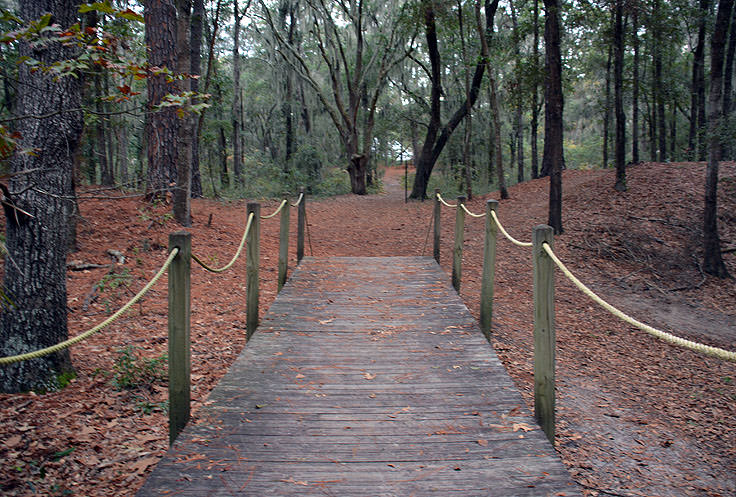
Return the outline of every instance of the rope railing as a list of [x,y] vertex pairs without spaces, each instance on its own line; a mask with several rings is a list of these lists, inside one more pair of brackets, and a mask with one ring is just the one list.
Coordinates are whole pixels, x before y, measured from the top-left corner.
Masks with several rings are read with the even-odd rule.
[[581,291],[592,300],[615,316],[627,323],[655,337],[672,344],[692,350],[727,361],[736,362],[736,352],[731,351],[686,339],[663,331],[641,322],[625,313],[604,300],[578,279],[565,265],[556,255],[549,244],[545,243],[541,246],[557,266],[570,281]]
[[437,192],[436,195],[436,197],[441,203],[447,207],[451,208],[455,208],[459,205],[457,204],[451,204],[447,202],[444,200],[439,192]]
[[[213,268],[191,252],[191,234],[183,231],[169,234],[169,255],[163,265],[150,281],[129,301],[117,311],[98,325],[70,339],[46,348],[16,356],[0,357],[0,365],[7,365],[52,354],[78,343],[112,323],[143,297],[168,269],[168,364],[169,386],[169,440],[171,444],[187,423],[190,416],[191,354],[190,333],[191,305],[191,260],[195,261],[207,271],[221,273],[231,268],[247,245],[246,270],[247,274],[246,289],[246,339],[250,338],[258,326],[259,302],[260,220],[272,218],[281,213],[279,244],[278,285],[279,292],[285,283],[288,267],[289,209],[284,207],[289,205],[288,199],[283,199],[276,211],[268,216],[260,216],[260,203],[247,204],[247,223],[234,257],[222,268]],[[304,188],[300,188],[299,200],[291,205],[298,208],[297,251],[297,263],[303,258],[305,229],[309,237],[306,219],[306,198]]]
[[521,247],[532,247],[533,243],[529,242],[523,242],[518,240],[513,237],[508,233],[500,222],[495,211],[491,211],[491,215],[495,223],[498,227],[502,234],[510,241],[514,244]]
[[472,217],[477,218],[482,218],[486,216],[486,213],[478,214],[476,214],[467,209],[467,208],[464,204],[460,204],[461,208],[465,211],[465,213]]
[[259,217],[263,220],[269,219],[274,217],[279,214],[284,207],[288,202],[288,200],[284,199],[280,204],[278,208],[272,214]]
[[224,266],[220,268],[214,268],[205,263],[200,257],[193,253],[191,254],[191,258],[205,270],[214,273],[221,273],[226,271],[232,267],[241,254],[253,222],[254,215],[252,212],[248,217],[245,230],[242,237],[239,245],[232,259]]
[[161,277],[169,267],[180,250],[177,248],[173,248],[168,257],[157,273],[152,278],[141,290],[116,312],[100,323],[92,328],[74,337],[49,347],[26,353],[13,356],[9,356],[0,358],[0,365],[6,365],[27,360],[38,358],[63,350],[86,339],[101,330],[115,321],[132,306],[142,298]]
[[462,258],[464,225],[466,214],[477,218],[486,217],[480,297],[480,327],[488,342],[492,341],[491,327],[493,310],[497,232],[501,232],[505,238],[520,247],[531,247],[534,273],[534,409],[536,418],[549,440],[554,441],[555,434],[555,369],[556,355],[554,286],[554,267],[558,267],[577,288],[603,308],[630,325],[666,342],[730,362],[736,362],[736,351],[731,351],[689,340],[655,328],[639,321],[608,303],[575,277],[553,251],[553,229],[547,225],[534,227],[532,242],[523,242],[511,236],[500,222],[497,212],[498,202],[494,200],[487,200],[485,214],[476,214],[467,209],[464,197],[459,197],[456,205],[447,203],[436,189],[432,220],[434,224],[434,259],[440,263],[441,206],[455,207],[460,206],[456,211],[455,236],[453,251],[452,282],[454,288],[459,292]]

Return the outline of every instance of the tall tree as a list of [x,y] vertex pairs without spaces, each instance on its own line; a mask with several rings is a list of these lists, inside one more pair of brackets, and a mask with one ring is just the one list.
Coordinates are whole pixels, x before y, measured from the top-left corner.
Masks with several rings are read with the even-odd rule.
[[[733,93],[733,80],[736,75],[734,73],[736,54],[736,6],[733,10],[727,51],[726,52],[726,57],[724,73],[723,102],[723,112],[725,120],[725,129],[734,129],[736,114],[735,100]],[[736,156],[736,144],[733,138],[725,143],[722,152],[722,159],[729,159],[733,160]]]
[[563,109],[562,72],[560,38],[560,0],[544,0],[545,12],[545,79],[545,135],[542,168],[542,176],[550,175],[549,209],[548,222],[556,234],[562,233],[562,171],[564,167],[563,144]]
[[532,59],[533,84],[532,89],[532,115],[530,124],[531,158],[531,174],[533,180],[539,177],[538,157],[538,130],[539,96],[538,92],[539,80],[539,0],[532,0],[533,4],[533,36]]
[[615,4],[614,41],[614,91],[615,123],[615,154],[616,176],[615,189],[618,191],[626,191],[626,165],[625,156],[626,138],[625,134],[626,124],[626,120],[623,103],[623,76],[624,54],[624,32],[625,28],[623,20],[624,0],[616,0]]
[[602,161],[602,167],[609,168],[610,132],[611,110],[611,73],[613,49],[613,44],[608,44],[607,51],[605,85],[604,105],[603,130]]
[[240,79],[241,77],[240,42],[241,22],[250,4],[249,0],[243,12],[239,10],[238,0],[233,0],[234,23],[233,30],[233,59],[232,63],[233,71],[233,90],[232,113],[232,125],[233,171],[236,183],[240,183],[243,179],[241,128],[243,117],[242,113]]
[[[176,186],[173,193],[173,211],[174,217],[179,224],[186,227],[191,226],[190,211],[192,159],[192,145],[193,137],[197,135],[194,131],[194,119],[186,106],[178,116],[176,155]],[[183,95],[188,93],[191,88],[191,80],[188,74],[191,68],[190,33],[192,0],[176,0],[177,26],[176,30],[177,36],[177,64],[176,68],[179,78],[176,89]],[[187,98],[187,104],[191,104],[191,99]]]
[[[18,117],[45,116],[47,117],[19,119],[16,130],[20,135],[20,146],[32,149],[38,147],[34,153],[16,153],[10,164],[12,175],[9,186],[19,207],[31,214],[31,218],[21,214],[8,216],[6,223],[6,245],[11,263],[5,264],[4,291],[13,303],[2,311],[0,319],[0,356],[13,355],[53,345],[67,338],[66,256],[69,218],[73,204],[68,199],[73,196],[73,161],[82,132],[81,83],[75,76],[57,77],[52,72],[34,71],[26,64],[20,64],[15,109]],[[7,392],[16,392],[39,388],[56,388],[55,376],[71,369],[70,352],[66,351],[0,368],[0,390]],[[19,15],[27,23],[48,14],[64,31],[78,21],[77,2],[72,0],[20,0]],[[75,48],[52,39],[53,35],[42,35],[46,43],[19,42],[19,54],[49,66],[58,61],[72,59]]]
[[524,153],[523,138],[524,134],[523,125],[523,93],[522,60],[520,47],[521,41],[520,29],[518,25],[516,9],[513,0],[509,0],[512,23],[512,37],[515,66],[514,98],[515,104],[514,133],[517,152],[517,181],[520,183],[524,181]]
[[663,32],[664,24],[661,19],[663,15],[661,9],[660,0],[654,0],[652,16],[654,25],[653,38],[653,50],[654,80],[653,78],[654,92],[653,96],[655,109],[654,108],[653,117],[656,122],[658,141],[657,146],[658,152],[658,160],[663,163],[666,159],[666,133],[665,110],[666,90],[663,83]]
[[177,119],[176,110],[170,106],[155,110],[166,95],[175,93],[175,88],[166,75],[176,73],[176,7],[171,0],[144,0],[145,39],[150,67],[162,69],[161,71],[150,75],[147,80],[148,96],[148,107],[152,112],[146,122],[148,170],[147,193],[149,198],[162,197],[176,180],[176,167]]
[[[452,133],[467,114],[468,102],[464,100],[446,124],[442,125],[441,118],[441,101],[440,97],[443,91],[441,75],[442,67],[438,43],[435,13],[435,4],[433,0],[422,0],[422,8],[427,48],[430,61],[430,116],[426,134],[416,166],[416,173],[410,198],[417,199],[426,198],[426,191],[430,176],[435,164]],[[469,101],[471,108],[477,99],[486,65],[481,56],[476,64],[471,83],[471,90],[469,94]],[[489,36],[493,31],[493,21],[498,5],[498,0],[485,0],[484,7],[486,18],[484,36]]]
[[717,222],[717,194],[720,153],[722,140],[721,125],[723,121],[723,100],[722,96],[724,60],[724,51],[729,22],[735,0],[719,0],[715,26],[711,39],[711,66],[709,108],[708,160],[705,187],[704,229],[704,254],[703,271],[721,278],[728,277],[728,272],[722,259]]
[[[402,17],[406,5],[385,5],[381,7],[366,0],[355,0],[336,2],[328,2],[324,0],[306,0],[311,16],[313,41],[328,73],[329,90],[323,82],[323,77],[316,72],[302,53],[282,35],[265,3],[261,2],[268,26],[278,43],[278,50],[285,62],[312,88],[327,112],[340,136],[347,157],[352,193],[366,194],[366,175],[371,157],[376,109],[380,95],[385,87],[389,71],[406,57],[411,49],[403,49],[407,35]],[[374,30],[368,38],[368,27]]]
[[[190,73],[193,77],[190,81],[191,92],[199,92],[199,77],[201,74],[201,52],[204,17],[204,0],[193,0],[192,9],[190,35]],[[200,124],[199,117],[193,117],[193,127],[191,171],[191,195],[196,198],[203,196],[200,168],[200,162],[199,141],[201,134],[199,128]]]
[[634,56],[633,60],[632,100],[632,162],[635,164],[639,162],[639,87],[640,83],[639,76],[640,53],[639,50],[640,46],[638,33],[639,25],[638,17],[639,11],[639,4],[632,5],[633,12],[632,15],[632,39]]
[[472,200],[472,176],[470,151],[472,132],[472,106],[470,98],[471,85],[470,70],[470,66],[467,60],[467,49],[465,37],[463,4],[461,0],[457,0],[458,21],[461,43],[461,50],[464,69],[463,71],[466,109],[465,127],[463,141],[463,158],[464,176],[466,187],[466,194],[467,200]]
[[706,156],[705,137],[705,119],[706,115],[705,102],[705,57],[706,31],[710,0],[699,0],[698,38],[694,55],[691,88],[691,107],[689,137],[689,147],[697,160],[705,160]]

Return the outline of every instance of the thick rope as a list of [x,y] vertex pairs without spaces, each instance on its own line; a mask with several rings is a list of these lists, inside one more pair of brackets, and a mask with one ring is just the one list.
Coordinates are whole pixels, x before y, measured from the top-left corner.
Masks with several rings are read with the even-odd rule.
[[655,337],[675,345],[683,347],[727,361],[736,362],[736,352],[726,350],[685,339],[657,329],[643,323],[626,314],[610,304],[597,295],[573,275],[554,253],[552,249],[546,242],[541,245],[545,251],[565,275],[569,279],[574,283],[576,287],[602,307],[623,321],[644,331]]
[[112,323],[132,306],[142,298],[167,270],[173,260],[179,252],[179,248],[174,247],[163,265],[150,281],[130,300],[121,308],[105,320],[94,327],[72,338],[46,348],[23,354],[5,357],[0,358],[0,365],[5,365],[45,356],[65,349],[87,338]]
[[230,261],[224,266],[220,268],[212,268],[194,254],[192,254],[191,258],[207,271],[215,273],[221,273],[230,269],[240,255],[245,244],[255,214],[251,212],[248,218],[245,230],[236,253]]
[[287,199],[284,199],[276,210],[276,211],[269,215],[259,217],[263,220],[272,218],[276,216],[283,208],[287,203]]
[[485,212],[481,214],[476,214],[468,210],[466,206],[463,204],[461,204],[462,209],[466,212],[465,213],[472,217],[476,218],[480,218],[485,217],[486,213]]
[[456,208],[457,206],[457,204],[451,204],[445,201],[439,193],[436,194],[436,195],[439,201],[446,206],[452,208]]
[[495,223],[504,236],[515,245],[523,247],[530,247],[534,244],[530,242],[522,242],[514,238],[505,230],[503,226],[500,222],[495,212],[496,211],[491,211],[491,214]]
[[293,203],[289,204],[293,207],[297,207],[302,201],[304,197],[304,193],[301,193],[298,199],[295,203]]

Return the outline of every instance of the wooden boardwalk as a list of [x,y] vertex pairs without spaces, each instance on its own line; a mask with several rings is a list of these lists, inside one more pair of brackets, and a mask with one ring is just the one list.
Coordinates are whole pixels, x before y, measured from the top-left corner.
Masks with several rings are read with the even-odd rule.
[[140,490],[138,496],[307,496],[577,496],[582,495],[527,410],[517,390],[444,273],[431,258],[395,257],[391,258],[305,258],[273,304],[256,334],[213,392],[207,407],[183,433]]

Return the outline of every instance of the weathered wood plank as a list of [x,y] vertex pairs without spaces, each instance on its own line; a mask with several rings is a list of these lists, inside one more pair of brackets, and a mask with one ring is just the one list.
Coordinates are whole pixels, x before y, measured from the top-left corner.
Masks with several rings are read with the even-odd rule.
[[488,495],[510,496],[581,495],[469,313],[432,258],[303,258],[240,356],[200,410],[140,491],[138,496],[177,495],[325,495],[354,496],[438,495],[447,496]]

